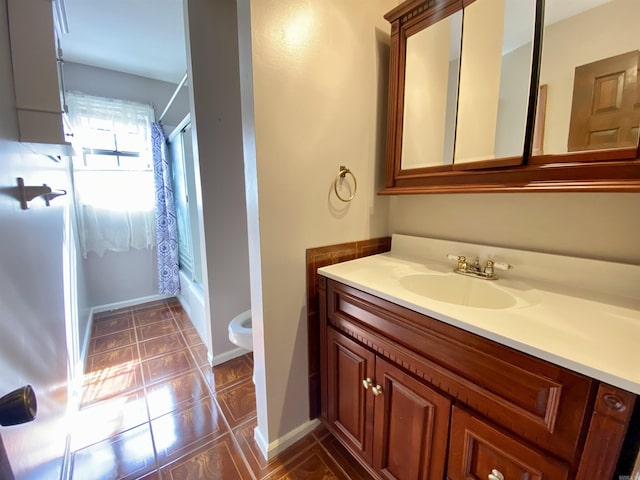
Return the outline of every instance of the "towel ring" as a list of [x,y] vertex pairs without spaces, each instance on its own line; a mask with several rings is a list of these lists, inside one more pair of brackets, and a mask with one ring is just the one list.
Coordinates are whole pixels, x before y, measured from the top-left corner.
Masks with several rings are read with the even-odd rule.
[[[340,166],[340,169],[334,180],[334,191],[339,200],[346,203],[351,201],[355,197],[357,189],[357,181],[353,173],[345,166]],[[345,178],[346,174],[348,174],[352,177],[353,181],[353,191],[350,197],[345,198],[340,195],[338,191],[338,181]]]

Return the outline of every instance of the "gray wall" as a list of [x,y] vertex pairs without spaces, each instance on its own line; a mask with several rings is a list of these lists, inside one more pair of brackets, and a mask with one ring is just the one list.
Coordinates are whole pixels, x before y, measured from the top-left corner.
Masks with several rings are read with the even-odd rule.
[[636,264],[640,264],[640,223],[636,220],[640,207],[640,193],[506,193],[502,194],[475,194],[400,196],[391,199],[390,232],[484,244],[565,255]]
[[158,276],[156,260],[156,248],[151,249],[132,249],[127,252],[120,252],[106,251],[103,256],[99,256],[94,252],[89,252],[87,259],[82,259],[86,273],[87,288],[91,305],[95,307],[141,299],[158,295]]
[[80,332],[86,329],[87,302],[82,289],[73,284],[72,267],[76,258],[73,247],[73,231],[70,196],[55,198],[48,209],[41,198],[31,202],[29,210],[23,211],[15,197],[16,177],[23,177],[28,185],[48,184],[52,187],[71,190],[67,158],[58,164],[45,156],[35,155],[19,143],[9,44],[6,0],[0,1],[0,280],[0,396],[27,383],[32,385],[38,398],[39,410],[35,421],[24,425],[2,428],[0,432],[17,478],[57,478],[62,464],[61,457],[64,452],[66,436],[67,379],[67,348],[71,351],[71,358],[77,357],[78,344],[67,346],[66,323],[73,319],[73,312],[65,310],[65,294],[69,300],[74,290],[78,293]]
[[[151,104],[155,108],[156,119],[160,116],[177,86],[173,84],[140,76],[133,75],[81,64],[65,62],[64,66],[65,86],[68,91],[80,91],[87,94]],[[170,134],[175,127],[189,112],[188,87],[189,81],[187,86],[183,87],[163,120],[164,129],[166,135]]]
[[[83,260],[86,276],[88,295],[92,306],[102,306],[133,301],[157,295],[156,250],[134,250],[127,252],[107,252],[101,257],[93,253],[88,253],[88,258]],[[155,108],[156,118],[161,114],[175,90],[176,85],[144,77],[122,73],[90,66],[66,62],[65,67],[65,86],[68,91],[80,91],[87,94],[151,104]],[[188,87],[183,87],[163,120],[164,131],[167,136],[189,112]]]
[[212,2],[204,0],[187,0],[186,7],[188,66],[192,86],[191,109],[194,158],[196,166],[196,181],[200,180],[200,191],[196,192],[200,222],[204,227],[201,250],[205,265],[203,269],[203,284],[205,292],[205,309],[209,314],[210,338],[203,339],[208,343],[215,362],[236,347],[228,340],[228,322],[238,314],[250,308],[249,263],[242,140],[237,26],[235,1],[228,0]]

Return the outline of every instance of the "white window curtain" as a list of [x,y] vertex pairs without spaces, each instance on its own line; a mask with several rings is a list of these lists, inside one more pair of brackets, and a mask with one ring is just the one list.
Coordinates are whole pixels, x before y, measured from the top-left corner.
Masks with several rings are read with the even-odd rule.
[[151,149],[151,125],[155,117],[151,106],[132,102],[96,97],[74,92],[67,95],[69,115],[74,134],[74,147],[77,153],[73,162],[73,175],[78,213],[79,233],[82,254],[86,258],[90,251],[102,256],[107,250],[118,252],[155,247],[156,242],[155,229],[155,198]]

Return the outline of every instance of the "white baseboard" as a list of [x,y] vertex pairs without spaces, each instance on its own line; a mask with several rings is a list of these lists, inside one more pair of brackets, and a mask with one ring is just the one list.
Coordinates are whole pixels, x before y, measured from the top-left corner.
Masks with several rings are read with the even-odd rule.
[[192,314],[191,310],[191,306],[184,292],[181,289],[181,292],[176,296],[179,302],[186,313],[190,318]]
[[161,295],[153,295],[114,303],[96,306],[92,308],[92,313],[100,313],[112,310],[134,306],[145,303],[171,298],[173,296]]
[[268,444],[266,442],[260,433],[257,427],[254,430],[254,438],[264,458],[268,460],[281,453],[296,442],[310,433],[321,424],[318,418],[308,421],[286,434]]
[[210,359],[212,366],[215,366],[224,363],[228,361],[246,354],[251,351],[238,347],[229,351],[222,353],[218,355],[214,355],[212,359]]

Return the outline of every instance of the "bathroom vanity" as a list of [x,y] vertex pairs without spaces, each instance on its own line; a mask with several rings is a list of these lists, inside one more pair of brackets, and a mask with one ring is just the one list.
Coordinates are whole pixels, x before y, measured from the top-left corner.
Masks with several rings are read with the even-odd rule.
[[[461,243],[394,235],[391,252],[320,268],[322,418],[333,435],[377,478],[424,479],[608,479],[613,475],[640,389],[640,355],[632,344],[640,334],[640,302],[633,286],[640,284],[640,267]],[[514,268],[495,281],[456,275],[447,253],[514,264]]]

